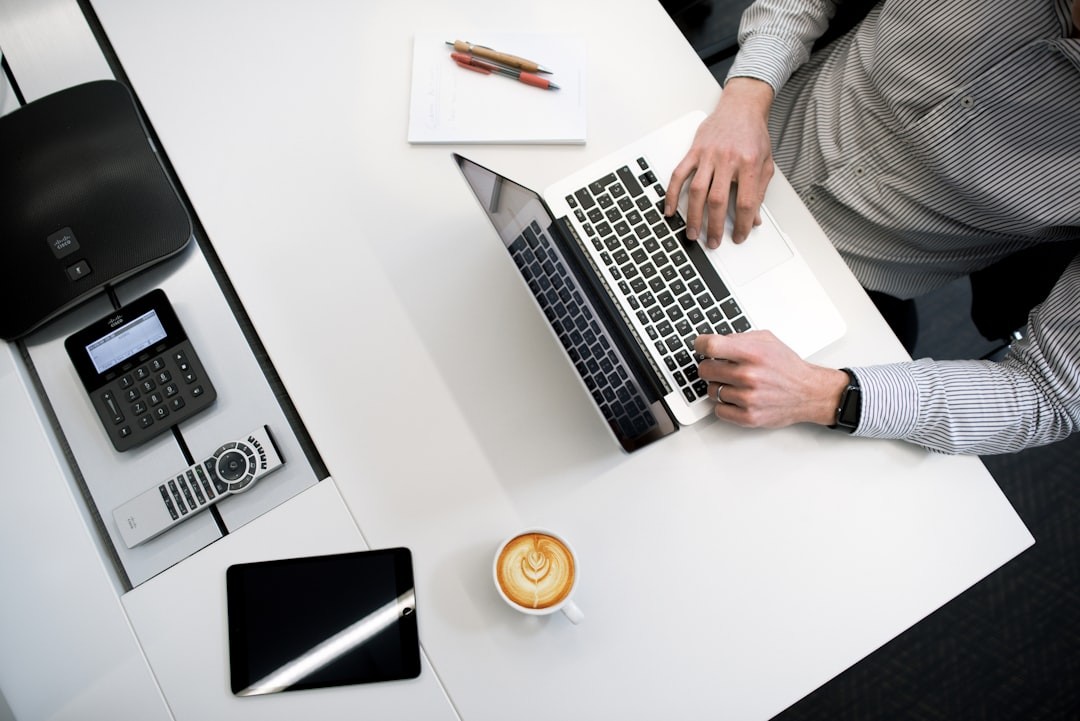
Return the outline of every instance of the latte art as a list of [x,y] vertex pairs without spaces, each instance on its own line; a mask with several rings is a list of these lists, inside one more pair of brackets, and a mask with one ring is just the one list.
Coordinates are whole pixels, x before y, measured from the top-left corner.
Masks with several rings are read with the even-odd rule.
[[508,542],[500,554],[496,566],[496,576],[501,589],[511,601],[523,607],[535,609],[549,608],[561,602],[568,596],[574,585],[575,570],[574,559],[568,548],[558,539],[542,533],[528,533],[516,537]]

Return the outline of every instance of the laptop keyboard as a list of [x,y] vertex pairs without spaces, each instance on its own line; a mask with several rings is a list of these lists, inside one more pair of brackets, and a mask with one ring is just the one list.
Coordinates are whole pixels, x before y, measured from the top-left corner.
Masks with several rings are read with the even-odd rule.
[[646,338],[689,404],[705,396],[707,383],[698,376],[693,344],[698,334],[744,332],[752,327],[728,289],[712,267],[699,244],[685,239],[685,222],[678,212],[670,218],[663,217],[664,188],[656,179],[645,158],[637,158],[636,169],[626,165],[565,197],[616,284],[614,289],[622,294],[643,328]]
[[658,424],[645,397],[626,368],[626,364],[610,340],[590,305],[546,233],[533,221],[509,247],[512,257],[606,419],[615,425],[622,436],[633,438],[641,435]]

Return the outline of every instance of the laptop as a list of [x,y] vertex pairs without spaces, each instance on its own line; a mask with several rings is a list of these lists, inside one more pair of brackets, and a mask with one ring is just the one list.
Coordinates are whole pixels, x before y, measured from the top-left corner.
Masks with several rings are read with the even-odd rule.
[[737,333],[767,328],[804,358],[841,337],[846,330],[840,314],[799,253],[763,206],[760,224],[743,244],[733,244],[729,217],[720,249],[711,250],[685,237],[685,190],[675,217],[663,217],[663,197],[673,169],[684,156],[705,113],[698,111],[687,115],[559,181],[540,194],[455,152],[453,157],[620,447],[630,453],[711,415],[716,400],[707,396],[706,382],[698,376],[693,340],[702,333]]

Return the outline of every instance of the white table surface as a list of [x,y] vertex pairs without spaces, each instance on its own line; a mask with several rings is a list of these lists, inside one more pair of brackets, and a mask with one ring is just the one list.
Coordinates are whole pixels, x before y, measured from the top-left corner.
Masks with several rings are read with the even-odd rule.
[[72,494],[70,472],[45,426],[36,421],[41,410],[22,368],[15,345],[0,344],[0,490],[0,604],[0,720],[8,710],[18,720],[81,721],[106,717],[120,721],[167,721],[171,716],[117,596],[110,567],[100,551],[102,541],[88,526],[85,507]]
[[[707,421],[632,456],[621,455],[593,411],[454,166],[447,146],[411,146],[406,143],[412,35],[430,29],[478,37],[484,28],[580,32],[588,50],[589,141],[582,147],[473,146],[469,155],[537,189],[689,109],[711,109],[720,91],[657,2],[235,3],[98,0],[93,6],[364,539],[373,547],[408,545],[415,556],[420,637],[433,674],[461,718],[768,718],[805,695],[1021,552],[1032,539],[978,459],[937,456],[903,443],[859,440],[809,426],[762,433]],[[576,598],[586,615],[584,623],[521,617],[504,605],[490,585],[490,556],[503,536],[535,524],[566,533],[579,551],[583,575]],[[833,366],[903,359],[902,350],[782,177],[776,178],[767,201],[843,310],[849,334],[814,359]],[[206,668],[198,652],[168,655],[168,640],[147,633],[139,639],[167,694]],[[217,663],[225,641],[211,625],[201,651]],[[181,577],[171,571],[154,580],[163,595]],[[651,90],[645,101],[626,92],[631,84]],[[232,704],[224,688],[199,690]],[[139,624],[153,624],[153,612],[139,612]],[[313,713],[325,697],[308,693]],[[217,574],[201,576],[212,594]]]

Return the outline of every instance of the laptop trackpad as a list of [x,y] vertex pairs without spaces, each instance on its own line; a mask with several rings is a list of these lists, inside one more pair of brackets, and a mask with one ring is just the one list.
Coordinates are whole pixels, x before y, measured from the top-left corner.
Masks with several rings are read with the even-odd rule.
[[730,217],[725,225],[724,238],[719,248],[705,251],[721,266],[723,275],[737,286],[744,285],[793,257],[793,253],[784,237],[778,230],[769,216],[763,214],[763,223],[752,230],[747,240],[740,244],[735,244],[731,239],[732,227]]

